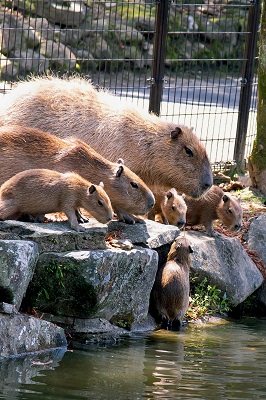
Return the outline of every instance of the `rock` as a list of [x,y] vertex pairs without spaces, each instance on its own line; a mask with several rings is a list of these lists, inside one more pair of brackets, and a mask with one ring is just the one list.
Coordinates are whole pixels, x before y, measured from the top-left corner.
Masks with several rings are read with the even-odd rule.
[[141,245],[153,249],[158,248],[166,244],[171,244],[180,233],[180,230],[176,227],[172,225],[166,225],[157,223],[151,220],[145,220],[145,224],[138,224],[130,225],[115,221],[111,221],[108,225],[108,229],[109,237],[113,237],[111,236],[114,235],[115,239],[130,239],[131,242],[136,245]]
[[0,223],[0,239],[27,240],[36,242],[38,245],[39,252],[66,251],[78,249],[106,249],[105,237],[108,229],[106,225],[98,223],[95,219],[90,218],[90,222],[82,225],[87,228],[86,232],[77,232],[70,229],[67,222],[49,223],[29,223],[12,220],[2,221]]
[[7,314],[11,314],[9,315],[16,313],[17,313],[16,307],[14,305],[3,302],[1,302],[0,305],[0,313]]
[[192,261],[192,270],[201,280],[206,276],[210,284],[214,285],[223,292],[226,292],[227,296],[231,301],[233,306],[240,304],[257,289],[260,287],[263,281],[263,277],[252,260],[247,254],[238,239],[234,238],[230,238],[223,235],[218,235],[213,238],[206,235],[200,232],[191,232],[186,232],[187,239],[190,240],[193,248]]
[[13,315],[0,314],[0,359],[3,357],[8,357],[11,355],[17,355],[24,354],[28,352],[35,352],[51,348],[66,346],[67,344],[66,338],[63,329],[56,326],[46,321],[18,313]]
[[71,26],[77,26],[85,19],[86,15],[86,8],[83,4],[76,1],[69,1],[59,2],[55,2],[44,0],[38,0],[36,6],[36,13],[37,15],[45,17],[49,22],[56,23],[60,25]]
[[40,51],[41,55],[49,60],[50,68],[52,65],[53,69],[62,67],[72,70],[76,68],[76,58],[69,48],[61,43],[57,43],[51,40],[42,39],[41,47]]
[[38,257],[38,247],[34,242],[14,240],[0,240],[0,301],[7,303],[14,304],[18,311],[34,271]]
[[[266,213],[254,219],[250,225],[248,233],[247,241],[248,245],[251,250],[255,250],[261,259],[266,268],[266,249],[265,245],[266,241]],[[266,307],[266,287],[264,283],[258,291],[258,298],[261,303]]]
[[[13,78],[17,76],[18,74],[18,69],[11,60],[7,59],[4,55],[0,54],[0,79],[3,80],[8,80]],[[1,37],[0,39],[1,41]]]
[[80,318],[103,318],[120,327],[129,329],[133,323],[138,324],[145,321],[148,313],[150,292],[154,282],[158,264],[158,255],[155,251],[138,247],[128,251],[111,249],[103,250],[77,251],[62,253],[43,253],[39,258],[35,274],[24,301],[32,302],[40,307],[42,311],[49,312],[56,315],[73,316]]
[[248,233],[247,243],[249,247],[251,250],[255,250],[259,255],[266,267],[266,245],[265,247],[266,239],[266,213],[265,213],[254,219],[250,225]]
[[37,73],[43,73],[48,67],[48,63],[44,56],[41,55],[37,52],[31,49],[28,49],[24,51],[20,49],[16,49],[14,53],[14,62],[17,62],[19,65],[19,71],[25,73],[31,72],[36,74]]

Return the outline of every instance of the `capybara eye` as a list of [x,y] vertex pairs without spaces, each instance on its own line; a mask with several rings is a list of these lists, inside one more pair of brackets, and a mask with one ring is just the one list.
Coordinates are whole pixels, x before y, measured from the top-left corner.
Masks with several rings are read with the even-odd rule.
[[98,204],[99,206],[103,206],[103,202],[100,200],[98,200]]
[[173,206],[171,207],[174,212],[175,210],[175,206]]
[[232,214],[232,211],[229,207],[228,212],[228,213]]
[[192,150],[185,146],[184,148],[186,152],[186,153],[189,157],[193,157],[194,154],[193,154]]
[[137,189],[138,188],[138,184],[135,182],[130,182],[130,183],[132,187]]

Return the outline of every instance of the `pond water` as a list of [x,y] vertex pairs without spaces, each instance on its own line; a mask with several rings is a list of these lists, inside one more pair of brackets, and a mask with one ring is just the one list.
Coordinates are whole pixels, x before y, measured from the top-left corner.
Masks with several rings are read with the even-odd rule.
[[82,349],[69,351],[63,349],[22,357],[10,359],[0,362],[0,399],[39,399],[60,399],[64,400],[93,399],[135,400],[140,399],[192,399],[216,400],[225,399],[266,399],[266,321],[249,319],[244,321],[215,325],[186,326],[180,332],[160,331],[144,334],[137,334],[124,338],[116,345],[105,347],[89,345]]

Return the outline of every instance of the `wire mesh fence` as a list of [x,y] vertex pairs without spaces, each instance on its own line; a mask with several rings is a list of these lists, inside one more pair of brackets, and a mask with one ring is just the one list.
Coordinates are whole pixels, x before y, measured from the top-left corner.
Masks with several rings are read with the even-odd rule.
[[[81,74],[91,79],[95,85],[108,88],[113,92],[129,101],[135,102],[141,107],[149,109],[154,86],[161,85],[162,91],[159,95],[159,110],[162,118],[193,126],[206,147],[214,168],[220,170],[225,163],[234,165],[236,157],[236,144],[239,135],[244,143],[244,159],[249,155],[256,131],[256,112],[257,82],[253,75],[256,70],[256,35],[258,28],[258,10],[256,19],[251,13],[259,9],[259,4],[243,0],[151,1],[95,1],[1,0],[0,5],[0,79],[2,92],[8,91],[17,80],[26,78],[30,74],[55,73],[61,75]],[[162,5],[167,10],[165,32],[161,31],[162,25],[157,24]],[[247,127],[239,126],[239,118],[241,107],[248,116]],[[249,96],[242,96],[245,87],[249,87]],[[159,75],[154,77],[154,71],[159,71]]]

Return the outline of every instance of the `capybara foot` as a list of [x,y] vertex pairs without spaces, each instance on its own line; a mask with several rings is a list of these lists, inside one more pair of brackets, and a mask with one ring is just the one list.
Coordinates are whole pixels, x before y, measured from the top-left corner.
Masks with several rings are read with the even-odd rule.
[[75,210],[76,216],[79,223],[85,223],[89,222],[89,218],[83,215],[80,211],[81,210],[76,209],[78,210]]

